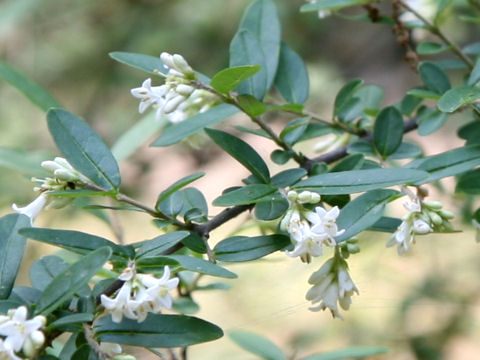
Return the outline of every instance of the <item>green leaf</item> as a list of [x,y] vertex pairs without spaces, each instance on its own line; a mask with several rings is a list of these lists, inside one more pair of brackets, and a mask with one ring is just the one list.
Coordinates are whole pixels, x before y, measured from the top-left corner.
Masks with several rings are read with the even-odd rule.
[[104,264],[111,257],[111,249],[108,247],[103,247],[89,253],[73,264],[53,279],[43,292],[39,300],[34,314],[40,314],[47,315],[55,310],[91,280],[96,273],[101,270]]
[[334,114],[337,116],[341,109],[349,103],[353,97],[355,93],[360,87],[363,83],[363,80],[359,79],[354,79],[343,86],[338,93],[335,99],[334,108]]
[[197,302],[196,302],[191,298],[187,296],[182,296],[175,298],[173,302],[172,307],[174,311],[185,315],[192,315],[197,313],[200,309],[200,307]]
[[401,219],[383,216],[367,230],[374,231],[383,232],[394,233],[400,225],[402,221]]
[[278,149],[276,149],[271,153],[270,157],[273,162],[277,164],[282,165],[286,163],[292,158],[293,154],[292,152]]
[[[190,219],[200,222],[204,222],[208,215],[208,206],[202,193],[198,190],[194,188],[187,188],[185,189],[176,191],[164,200],[157,204],[157,208],[166,214],[174,217],[178,215],[185,216],[194,216],[195,219]],[[195,215],[191,213],[195,211]]]
[[377,0],[319,0],[315,2],[302,5],[300,9],[301,12],[307,12],[323,10],[339,10],[346,7],[373,2]]
[[113,255],[124,259],[133,258],[134,256],[133,248],[129,246],[121,246],[101,237],[77,231],[67,230],[60,230],[44,228],[25,228],[18,231],[22,235],[42,242],[58,246],[83,255],[101,247],[109,247],[112,251]]
[[40,108],[45,111],[52,107],[60,107],[60,105],[55,98],[42,87],[16,70],[5,63],[0,62],[0,78],[16,88],[26,96],[29,100]]
[[96,184],[109,190],[117,189],[120,184],[120,176],[117,163],[110,151],[98,134],[85,122],[79,118],[65,110],[61,109],[50,109],[47,114],[48,128],[57,146],[73,167],[91,180]]
[[402,142],[401,144],[395,152],[388,157],[389,160],[398,159],[415,158],[421,156],[422,152],[421,148],[417,145],[409,142]]
[[424,171],[401,168],[391,168],[387,169],[381,168],[380,169],[356,170],[316,175],[295,184],[292,188],[297,189],[309,189],[318,193],[326,195],[347,194],[377,189],[400,184],[410,184],[428,178],[428,174]]
[[377,157],[374,146],[370,141],[360,140],[359,140],[350,144],[347,148],[347,152],[350,154],[362,154],[366,156]]
[[306,67],[301,57],[292,49],[286,44],[282,42],[280,50],[280,55],[277,72],[275,79],[275,85],[285,100],[291,103],[303,103],[308,99],[309,93],[309,79]]
[[419,65],[418,69],[423,82],[429,90],[431,90],[438,94],[442,94],[451,88],[451,85],[448,77],[442,69],[437,65],[433,63],[429,62],[423,62]]
[[234,67],[248,65],[260,66],[262,68],[253,76],[248,78],[237,85],[236,89],[239,94],[248,94],[253,96],[258,99],[262,99],[267,89],[267,79],[266,60],[263,53],[260,42],[256,39],[254,35],[245,29],[240,29],[233,38],[230,44],[230,67]]
[[138,259],[142,257],[151,256],[155,256],[163,254],[166,251],[174,246],[188,236],[189,236],[189,232],[185,231],[176,231],[161,235],[149,240],[136,243],[135,242],[135,246],[138,247],[136,258]]
[[49,324],[47,330],[50,331],[53,329],[63,326],[68,325],[82,323],[90,322],[93,321],[93,314],[89,313],[76,313],[70,315],[64,316],[59,318],[55,321]]
[[403,118],[400,112],[394,106],[384,108],[378,115],[374,127],[374,144],[378,152],[385,158],[394,153],[400,145],[402,141],[404,129],[403,122]]
[[200,173],[195,173],[184,177],[177,181],[159,194],[157,201],[156,206],[157,207],[159,203],[166,199],[168,197],[173,193],[204,176],[206,174],[203,172],[198,172]]
[[337,243],[344,241],[367,229],[372,226],[382,217],[386,204],[397,196],[399,192],[392,190],[388,190],[381,189],[370,191],[356,198],[343,207],[337,220],[337,225],[339,229],[344,229],[347,231],[336,238]]
[[41,162],[50,157],[53,157],[49,154],[44,152],[27,152],[20,149],[4,148],[0,147],[0,167],[11,169],[31,177],[45,177],[49,175],[47,171],[40,166]]
[[480,142],[480,121],[476,120],[474,120],[459,128],[457,132],[459,137],[466,140],[468,145],[475,144]]
[[344,349],[318,354],[311,355],[300,359],[301,360],[346,360],[358,358],[364,359],[364,358],[379,354],[382,354],[388,352],[388,348],[382,347],[368,347],[349,347]]
[[226,94],[235,88],[239,83],[252,76],[259,71],[261,67],[257,65],[247,65],[241,66],[228,68],[221,71],[214,75],[210,83],[211,86],[216,90],[221,93]]
[[438,100],[438,108],[440,111],[450,113],[455,111],[461,107],[468,104],[480,99],[480,88],[469,86],[463,86],[459,87],[453,88],[444,93],[442,97]]
[[256,177],[262,182],[267,183],[270,181],[270,174],[267,166],[258,153],[248,144],[242,140],[232,135],[222,131],[207,128],[206,132],[214,142],[238,161],[252,173]]
[[190,136],[195,134],[206,127],[214,125],[235,114],[240,111],[235,106],[227,104],[221,104],[214,107],[205,112],[193,116],[179,123],[169,127],[162,133],[160,137],[151,144],[151,146],[158,147],[163,147],[173,145]]
[[432,55],[440,53],[445,51],[449,49],[450,47],[439,43],[431,42],[423,42],[419,44],[418,44],[416,48],[416,52],[420,55]]
[[440,154],[427,157],[413,161],[406,165],[406,168],[422,170],[428,172],[429,176],[423,179],[416,180],[415,185],[419,185],[438,180],[442,178],[459,174],[469,170],[480,164],[480,145],[471,145],[451,150]]
[[125,319],[119,323],[113,323],[110,316],[103,316],[94,323],[94,331],[97,338],[103,342],[110,342],[143,347],[165,348],[176,347],[181,347],[214,340],[223,336],[223,331],[217,326],[199,318],[180,315],[149,314],[145,321],[139,323],[135,320]]
[[157,57],[141,54],[125,52],[113,52],[109,53],[110,57],[119,62],[155,75],[159,72],[166,75],[168,71],[164,66],[163,62]]
[[248,351],[264,359],[269,360],[286,360],[286,356],[284,354],[281,349],[268,339],[262,336],[248,332],[244,331],[240,331],[231,331],[228,336],[239,346]]
[[272,235],[266,235],[253,237],[241,236],[235,236],[223,240],[216,245],[214,249],[215,258],[218,260],[228,262],[240,262],[254,260],[265,256],[269,254],[282,249],[291,244],[290,239],[288,236],[277,234]]
[[284,214],[288,209],[289,205],[286,199],[276,199],[271,201],[258,203],[256,204],[254,209],[255,217],[260,220],[273,220],[278,218]]
[[302,168],[296,168],[292,169],[288,169],[281,172],[275,175],[271,179],[271,184],[280,188],[284,188],[285,187],[290,186],[299,181],[307,174],[306,170]]
[[18,230],[25,227],[30,226],[31,222],[30,218],[24,215],[16,214],[11,214],[0,218],[0,299],[7,299],[10,294],[17,275],[24,252],[26,240],[24,236],[18,234]]
[[406,116],[410,116],[412,113],[423,100],[424,99],[411,95],[406,95],[399,104],[395,105],[400,111],[402,114]]
[[218,206],[229,206],[244,205],[254,203],[258,200],[264,197],[277,191],[276,187],[266,184],[251,184],[226,193],[220,196],[213,201],[213,205]]
[[33,287],[42,291],[46,288],[55,277],[66,269],[68,265],[63,259],[57,256],[47,256],[37,260],[31,267],[29,273],[31,283]]
[[161,130],[166,124],[166,119],[162,118],[159,122],[155,117],[155,113],[151,112],[143,117],[124,133],[120,137],[114,144],[111,149],[113,155],[118,162],[120,162],[126,159],[145,143],[145,142],[151,138],[153,134]]
[[333,167],[330,170],[330,172],[337,172],[344,171],[361,169],[365,160],[363,154],[359,153],[355,154],[354,154],[346,156]]
[[472,86],[476,85],[480,80],[480,57],[475,63],[475,65],[471,72],[467,82],[467,85]]
[[423,115],[419,116],[417,121],[418,123],[418,133],[422,136],[426,136],[436,131],[442,127],[448,119],[448,114],[436,110],[434,111],[430,111]]
[[270,0],[257,0],[250,5],[246,10],[239,26],[239,31],[246,30],[258,40],[260,46],[260,50],[264,57],[266,76],[266,91],[270,88],[274,80],[277,70],[279,59],[281,36],[281,26],[276,7],[274,1]]
[[409,95],[417,97],[423,99],[432,99],[436,100],[441,98],[441,95],[434,91],[421,88],[415,88],[408,91],[407,90],[407,95]]
[[480,169],[477,168],[471,171],[464,173],[459,179],[457,183],[456,190],[458,192],[460,191],[469,194],[475,195],[480,194]]
[[356,91],[355,96],[361,100],[364,113],[366,111],[377,110],[381,105],[384,99],[384,90],[380,87],[376,85],[366,85],[361,87]]
[[216,264],[214,264],[206,260],[190,256],[180,255],[171,255],[167,257],[178,262],[184,269],[208,275],[227,278],[237,278],[236,274]]
[[[248,94],[240,95],[237,98],[238,103],[242,109],[246,114],[250,116],[255,117],[259,116],[266,112],[269,108],[264,104],[253,96]],[[271,138],[270,135],[263,130],[255,130],[255,133],[258,135],[257,131],[261,131],[267,138]]]

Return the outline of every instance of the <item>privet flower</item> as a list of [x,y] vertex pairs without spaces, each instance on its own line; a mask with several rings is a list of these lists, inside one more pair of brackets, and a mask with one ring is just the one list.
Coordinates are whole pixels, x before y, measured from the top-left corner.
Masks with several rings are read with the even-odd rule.
[[165,83],[160,86],[152,86],[150,77],[143,82],[141,87],[131,89],[131,94],[140,100],[139,108],[139,112],[143,113],[147,108],[151,106],[157,109],[156,114],[157,120],[164,116],[172,123],[178,123],[198,113],[204,112],[219,103],[219,98],[215,95],[205,90],[196,88],[194,82],[198,80],[194,71],[182,56],[177,54],[172,55],[168,53],[164,52],[159,56],[168,70],[167,76],[158,71],[158,74],[165,77]]
[[412,202],[404,202],[403,206],[410,212],[402,218],[402,222],[395,232],[386,243],[387,248],[397,244],[397,253],[401,254],[407,251],[415,242],[415,235],[423,235],[435,231],[452,231],[453,227],[449,221],[454,218],[453,213],[442,209],[442,204],[437,201],[429,201],[421,202],[417,196]]
[[312,257],[322,256],[323,252],[323,244],[330,246],[335,246],[336,244],[334,237],[342,234],[345,230],[338,231],[336,220],[339,214],[339,208],[335,207],[328,211],[320,206],[315,207],[314,211],[307,210],[301,204],[314,204],[320,202],[320,196],[316,193],[306,191],[299,193],[291,191],[286,195],[290,203],[290,207],[280,224],[280,229],[289,233],[294,248],[292,252],[287,251],[286,254],[291,257],[300,257],[303,262],[309,263]]
[[48,194],[54,191],[60,191],[80,187],[82,187],[91,181],[89,179],[72,167],[72,166],[65,158],[57,157],[52,161],[44,161],[40,164],[44,169],[51,173],[52,177],[47,177],[42,179],[34,178],[30,180],[39,184],[32,189],[41,194],[29,204],[23,207],[19,207],[16,203],[12,204],[12,209],[18,213],[28,216],[31,220],[32,226],[35,219],[44,208],[61,208],[67,205],[73,198],[59,197]]
[[29,358],[33,357],[38,349],[42,347],[46,338],[40,329],[44,327],[46,323],[46,317],[39,315],[27,321],[28,310],[24,305],[17,308],[9,310],[8,315],[0,317],[0,336],[4,337],[2,344],[0,344],[0,359],[3,359],[2,355],[7,359],[17,359],[17,357],[11,353],[22,351]]
[[13,349],[5,344],[3,340],[0,337],[0,360],[22,360],[20,357],[16,356]]
[[338,309],[338,305],[345,310],[349,309],[351,302],[351,298],[354,293],[359,293],[348,272],[348,266],[345,260],[336,254],[336,256],[330,259],[320,267],[320,269],[313,273],[309,279],[309,283],[313,285],[306,295],[306,299],[312,302],[312,305],[319,303],[319,304],[310,308],[311,311],[317,311],[329,309],[333,317],[343,318]]
[[130,319],[134,319],[140,322],[145,320],[149,312],[156,313],[160,313],[163,308],[171,309],[172,305],[172,298],[169,292],[178,286],[179,281],[178,277],[171,278],[170,270],[168,266],[164,267],[163,275],[160,279],[148,274],[137,274],[135,269],[134,264],[130,264],[118,278],[125,281],[113,299],[102,294],[101,297],[101,303],[104,307],[107,313],[112,314],[112,321],[119,323],[124,316]]

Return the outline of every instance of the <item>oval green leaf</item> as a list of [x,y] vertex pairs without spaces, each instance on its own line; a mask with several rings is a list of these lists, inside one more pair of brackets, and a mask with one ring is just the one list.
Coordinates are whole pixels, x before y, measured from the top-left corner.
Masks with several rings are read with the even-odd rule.
[[108,54],[110,57],[119,62],[135,68],[156,75],[158,71],[166,76],[167,70],[159,57],[135,53],[125,52],[112,52]]
[[239,83],[252,76],[259,71],[261,67],[257,65],[244,65],[225,69],[215,74],[210,83],[211,86],[216,90],[221,93],[226,94],[235,88]]
[[213,205],[218,206],[229,206],[244,205],[254,203],[266,196],[275,192],[277,189],[276,187],[266,184],[251,184],[240,188],[226,193],[217,198],[213,201]]
[[480,99],[480,88],[469,86],[463,86],[459,87],[453,88],[444,93],[442,97],[438,100],[438,109],[443,112],[450,113],[455,111],[461,107],[468,104]]
[[231,331],[228,335],[236,344],[249,352],[259,356],[263,359],[270,360],[286,360],[286,356],[281,349],[268,339],[262,336],[248,332],[244,331],[240,331]]
[[299,360],[343,360],[356,359],[358,358],[363,359],[371,356],[385,353],[389,351],[388,348],[382,347],[351,347],[343,349],[319,354],[310,355]]
[[159,236],[152,239],[136,243],[137,251],[136,258],[138,259],[143,257],[160,255],[174,246],[188,236],[189,236],[189,232],[185,231],[177,231],[164,234]]
[[346,7],[373,2],[376,0],[319,0],[312,3],[306,4],[301,6],[300,11],[303,12],[309,12],[323,10],[338,10]]
[[433,63],[429,62],[423,62],[419,65],[418,69],[423,82],[428,89],[434,91],[435,93],[442,94],[449,90],[451,86],[449,79],[445,72],[437,65]]
[[374,127],[374,144],[378,152],[385,158],[394,153],[400,145],[402,141],[404,131],[403,118],[399,110],[392,106],[385,108],[377,115]]

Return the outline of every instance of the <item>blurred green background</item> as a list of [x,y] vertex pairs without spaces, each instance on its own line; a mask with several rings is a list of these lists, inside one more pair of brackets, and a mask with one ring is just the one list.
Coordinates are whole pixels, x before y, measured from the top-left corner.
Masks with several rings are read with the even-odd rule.
[[[376,233],[365,234],[361,236],[362,253],[351,258],[351,274],[362,295],[353,297],[353,304],[344,321],[331,319],[328,313],[310,313],[305,298],[308,277],[327,257],[307,266],[278,254],[252,265],[232,265],[231,269],[239,274],[240,279],[230,282],[232,289],[227,292],[204,292],[196,297],[202,307],[198,315],[221,326],[226,330],[247,330],[263,334],[291,353],[302,355],[354,345],[379,345],[391,347],[391,352],[380,359],[478,359],[480,352],[479,249],[468,226],[466,231],[458,235],[421,236],[413,252],[407,256],[397,257],[395,250],[383,247],[387,237]],[[129,51],[157,56],[163,51],[182,54],[194,68],[210,76],[228,65],[228,45],[249,1],[245,0],[114,0],[5,0],[0,2],[0,59],[37,81],[50,91],[66,109],[86,119],[110,145],[141,118],[137,111],[138,101],[130,96],[129,90],[140,85],[146,77],[143,73],[115,62],[107,54],[112,51]],[[421,83],[418,77],[403,60],[403,49],[397,45],[389,26],[354,22],[336,18],[319,19],[313,14],[299,14],[303,0],[276,0],[283,24],[283,39],[305,58],[311,78],[311,97],[307,105],[309,109],[328,116],[336,93],[345,82],[357,76],[383,87],[386,93],[385,105],[399,101],[406,90]],[[180,177],[201,170],[208,175],[197,184],[210,201],[217,196],[220,188],[236,185],[245,173],[241,167],[205,145],[206,158],[182,146],[166,149],[144,147],[121,164],[124,191],[150,204],[159,192]],[[44,113],[7,84],[0,82],[0,148],[14,148],[58,156],[47,130]],[[68,209],[63,211],[50,210],[39,218],[38,225],[79,230],[113,238],[111,230],[100,220],[85,213]],[[9,213],[12,201],[23,205],[35,196],[28,176],[3,167],[0,171],[0,214]],[[191,359],[255,359],[225,338],[217,342],[195,346],[191,350]],[[423,145],[428,154],[463,145],[450,134],[464,119],[460,116],[450,121],[444,130],[424,138],[409,134],[410,139]],[[137,241],[155,236],[158,231],[149,220],[137,214],[119,214],[126,241]],[[479,34],[473,26],[455,20],[444,24],[449,36],[460,43],[466,43]],[[28,264],[41,254],[55,250],[46,246],[30,245],[19,282],[28,283]],[[445,201],[446,207],[460,213],[463,199],[457,196],[453,198],[434,192],[436,197]],[[266,158],[273,146],[254,138],[248,138]],[[219,241],[226,232],[235,229],[235,223],[213,233],[212,242]],[[278,128],[286,122],[281,119],[270,119]],[[447,181],[444,185],[447,192],[453,192],[453,184]],[[381,7],[387,14],[390,10],[388,2]],[[400,205],[394,214],[401,216],[403,210]]]

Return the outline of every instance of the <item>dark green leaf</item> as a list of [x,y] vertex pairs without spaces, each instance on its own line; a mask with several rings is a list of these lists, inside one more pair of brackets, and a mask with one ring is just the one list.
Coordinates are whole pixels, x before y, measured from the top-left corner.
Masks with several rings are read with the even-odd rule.
[[440,99],[441,95],[434,91],[421,88],[415,88],[408,91],[407,90],[407,95],[409,95],[417,97],[423,99],[436,99],[434,100]]
[[374,231],[383,232],[394,233],[400,225],[402,221],[401,219],[383,216],[367,230]]
[[168,187],[168,188],[161,192],[157,199],[156,208],[158,204],[164,200],[176,191],[184,187],[202,177],[206,174],[202,172],[199,173],[195,173],[184,177]]
[[359,79],[354,79],[348,83],[343,86],[338,93],[335,100],[334,107],[334,114],[337,115],[344,106],[346,106],[353,97],[355,93],[360,87],[363,83],[363,80]]
[[352,144],[348,145],[347,152],[350,154],[362,154],[366,156],[369,156],[376,157],[376,154],[375,149],[372,143],[368,141],[362,140],[358,140],[358,141],[352,143]]
[[46,288],[55,277],[66,269],[68,265],[63,259],[57,256],[46,256],[36,261],[31,267],[29,273],[30,277],[30,281],[33,287],[42,291]]
[[238,161],[262,182],[267,183],[270,181],[270,174],[267,166],[258,153],[248,144],[242,140],[228,133],[218,130],[210,129],[206,129],[207,134],[211,137],[214,142]]
[[155,256],[160,255],[177,244],[190,234],[186,231],[175,231],[154,238],[150,240],[143,241],[135,244],[136,247],[138,247],[136,259],[147,256]]
[[235,88],[239,83],[252,76],[260,70],[260,66],[256,65],[247,65],[241,66],[228,68],[221,71],[214,75],[210,83],[213,88],[219,92],[226,94]]
[[253,96],[258,99],[262,99],[267,89],[267,77],[266,60],[262,50],[260,42],[257,39],[250,31],[241,28],[235,35],[230,44],[230,67],[234,67],[248,65],[257,65],[262,68],[253,76],[248,78],[237,85],[236,89],[239,94],[248,94]]
[[390,106],[390,107],[385,108],[379,113],[375,122],[374,131],[374,144],[378,152],[385,158],[394,153],[401,144],[404,130],[403,123],[403,118],[400,112],[394,107]]
[[252,237],[242,236],[234,236],[221,241],[215,246],[214,251],[216,259],[219,260],[229,262],[237,262],[248,261],[260,258],[276,251],[282,249],[291,244],[290,239],[288,236],[277,234],[272,235],[268,235]]
[[302,5],[300,9],[301,12],[307,12],[323,10],[338,10],[346,7],[373,2],[377,0],[319,0],[315,2]]
[[174,298],[172,309],[173,307],[173,310],[179,313],[187,315],[192,315],[197,313],[200,309],[200,307],[197,302],[196,302],[191,298],[186,296],[182,296],[175,299]]
[[10,300],[0,300],[0,314],[4,315],[8,313],[8,310],[16,308],[22,305],[24,305],[23,302],[16,301]]
[[169,127],[162,133],[160,137],[153,142],[151,146],[163,147],[175,144],[188,137],[198,132],[208,126],[214,125],[235,114],[240,111],[235,106],[227,104],[221,104],[214,107],[205,112],[196,115],[189,118],[184,121]]
[[40,290],[31,287],[23,286],[17,286],[13,288],[9,300],[14,301],[20,302],[27,306],[30,306],[37,302],[40,297],[42,293]]
[[120,184],[120,176],[117,163],[110,151],[98,134],[85,122],[79,118],[65,110],[61,109],[50,109],[47,114],[47,118],[49,130],[57,146],[74,168],[86,176],[96,184],[109,190],[117,189]]
[[330,195],[341,194],[347,194],[377,189],[400,184],[410,184],[428,178],[428,174],[424,171],[401,168],[382,169],[360,170],[356,170],[341,172],[322,174],[313,176],[294,185],[292,188],[297,189],[310,189],[320,194]]
[[119,62],[144,71],[152,74],[156,74],[159,72],[166,75],[167,71],[163,63],[160,59],[160,57],[156,57],[148,55],[134,53],[124,52],[113,52],[109,53],[110,57]]
[[286,356],[284,354],[281,349],[268,339],[262,336],[244,331],[231,331],[228,336],[239,346],[253,354],[257,355],[263,359],[270,360],[286,360]]
[[240,188],[226,193],[215,199],[212,203],[216,206],[232,206],[249,204],[253,203],[267,195],[274,193],[277,189],[277,188],[267,184],[251,184]]
[[469,170],[480,164],[480,145],[471,145],[464,147],[455,149],[436,155],[431,156],[416,160],[406,165],[406,168],[422,170],[427,172],[431,175],[414,183],[415,185],[419,185],[441,179],[442,178],[459,174]]
[[374,355],[381,354],[388,352],[388,349],[384,347],[351,347],[343,349],[319,354],[310,355],[299,360],[345,360],[354,359],[358,358],[363,359]]
[[333,167],[330,170],[330,172],[337,172],[344,171],[361,169],[365,160],[363,154],[359,153],[356,154],[348,155],[340,161]]
[[433,91],[438,94],[442,94],[451,88],[451,85],[447,75],[445,73],[439,66],[434,64],[430,62],[422,62],[419,66],[418,70],[419,70],[422,80],[428,89]]
[[459,59],[443,59],[445,60],[440,60],[434,61],[434,63],[444,70],[463,70],[468,69],[468,67],[466,63]]
[[279,59],[281,36],[281,26],[276,7],[274,1],[270,0],[257,0],[250,5],[246,10],[239,27],[239,32],[242,30],[247,30],[258,40],[261,52],[264,56],[266,75],[266,90],[270,88],[274,80],[277,70]]
[[419,44],[418,44],[416,48],[416,52],[420,55],[431,55],[440,53],[445,51],[449,49],[449,46],[443,45],[439,43],[431,42],[423,42]]
[[480,194],[480,169],[477,168],[471,171],[464,173],[457,182],[456,191],[460,191],[469,194],[475,195]]
[[[240,95],[237,98],[238,103],[244,112],[248,115],[254,117],[260,116],[268,110],[267,106],[253,96],[248,94]],[[256,130],[263,132],[267,138],[271,138],[270,135],[262,130]]]
[[48,329],[49,331],[53,329],[57,328],[61,326],[74,324],[79,323],[85,323],[93,321],[93,314],[89,313],[75,313],[77,314],[73,314],[61,317],[48,325]]
[[86,254],[101,247],[108,247],[112,250],[112,254],[121,258],[134,258],[134,253],[132,248],[128,246],[121,246],[101,237],[77,231],[67,230],[60,230],[44,228],[27,228],[20,230],[20,234],[33,239],[61,247],[80,254]]
[[57,309],[62,303],[68,299],[90,281],[97,272],[101,270],[104,264],[111,257],[111,249],[108,247],[102,247],[86,255],[70,266],[63,272],[54,278],[43,292],[38,302],[35,313],[46,315]]
[[302,168],[296,168],[294,169],[288,169],[281,172],[275,175],[271,179],[271,184],[278,187],[282,188],[290,186],[299,181],[307,174],[306,170]]
[[476,120],[475,120],[471,122],[470,122],[459,128],[458,132],[458,136],[463,139],[467,140],[467,145],[476,144],[480,142],[480,121]]
[[440,111],[450,113],[455,111],[461,107],[468,104],[480,99],[480,88],[469,86],[463,86],[459,87],[453,88],[444,93],[442,97],[438,100],[438,107]]
[[29,100],[40,108],[45,111],[52,107],[58,107],[60,106],[56,99],[42,87],[13,68],[4,63],[0,62],[0,78],[16,88],[26,96]]
[[374,85],[366,85],[361,87],[356,91],[355,96],[361,100],[363,111],[370,110],[377,110],[383,102],[384,96],[384,91],[381,87]]
[[426,136],[434,132],[443,126],[448,119],[448,115],[437,110],[431,111],[421,115],[417,120],[419,125],[418,128],[418,133],[423,136]]
[[278,149],[276,149],[271,153],[270,157],[273,162],[277,164],[282,165],[286,163],[292,158],[293,154],[292,152]]
[[193,251],[198,253],[203,254],[207,253],[207,250],[205,242],[203,238],[197,234],[193,232],[191,232],[189,236],[183,239],[182,242],[185,246]]
[[237,278],[236,274],[218,265],[212,263],[206,260],[190,256],[180,255],[170,255],[168,257],[178,262],[184,269],[196,272],[213,276],[228,278]]
[[350,238],[372,226],[382,217],[386,204],[398,195],[398,191],[381,189],[368,192],[356,198],[343,207],[337,220],[338,229],[344,229],[347,231],[336,238],[336,242],[341,242]]
[[480,80],[480,57],[475,63],[475,65],[471,72],[467,82],[467,85],[472,86],[476,85]]
[[410,116],[412,113],[423,100],[422,98],[417,97],[410,95],[406,95],[398,105],[397,103],[397,107],[403,115]]
[[289,206],[287,199],[281,199],[279,200],[274,200],[267,202],[263,202],[255,204],[254,212],[257,219],[262,220],[273,220],[278,218],[284,214],[287,210]]
[[414,158],[418,157],[422,155],[422,151],[420,147],[418,145],[408,142],[402,142],[401,144],[395,152],[388,157],[388,159],[399,159]]
[[286,44],[282,42],[280,50],[280,57],[277,72],[275,79],[275,85],[286,101],[290,103],[303,103],[308,99],[309,93],[309,79],[307,70],[301,57],[292,49]]
[[21,262],[23,257],[26,240],[24,236],[18,234],[18,230],[31,225],[31,221],[30,218],[24,215],[16,214],[11,214],[0,218],[0,299],[5,299],[9,297]]
[[223,336],[222,330],[217,326],[198,318],[181,315],[165,315],[149,314],[146,320],[140,323],[134,320],[126,319],[119,323],[113,323],[110,316],[105,316],[101,318],[94,323],[94,330],[97,338],[103,342],[111,342],[129,345],[147,347],[180,347],[214,340]]
[[308,128],[310,117],[305,117],[303,118],[298,118],[291,121],[287,124],[280,134],[280,138],[289,144],[292,145],[298,142]]
[[195,188],[186,188],[175,192],[157,205],[157,207],[167,215],[175,216],[180,215],[185,217],[188,214],[194,218],[198,222],[202,222],[208,217],[208,206],[204,196],[200,191]]

